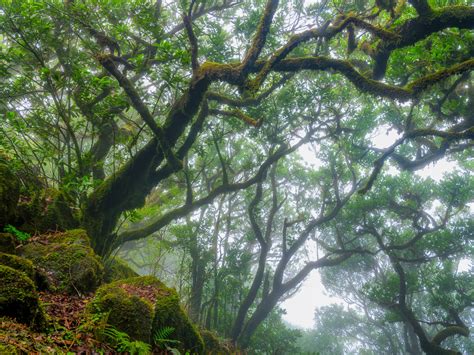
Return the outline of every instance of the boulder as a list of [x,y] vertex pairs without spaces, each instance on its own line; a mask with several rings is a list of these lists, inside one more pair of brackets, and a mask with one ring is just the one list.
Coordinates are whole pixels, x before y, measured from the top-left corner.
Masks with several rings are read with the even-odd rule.
[[155,305],[155,314],[154,316],[152,330],[156,331],[165,327],[173,327],[174,331],[170,336],[171,339],[177,340],[180,342],[174,346],[180,351],[201,354],[204,350],[204,343],[199,333],[194,325],[193,325],[180,304],[177,292],[173,289],[169,289],[169,294],[158,298]]
[[33,261],[38,273],[46,279],[50,289],[57,292],[78,293],[86,293],[94,291],[102,282],[103,272],[103,267],[99,258],[94,252],[90,246],[89,240],[84,230],[72,230],[62,233],[58,233],[50,236],[44,241],[31,242],[23,246],[20,250],[22,256]]
[[66,230],[78,227],[77,217],[71,208],[72,203],[65,193],[51,188],[46,189],[36,186],[25,188],[22,192],[17,209],[17,219],[16,223],[20,229],[32,234],[43,233],[53,230]]
[[169,338],[180,342],[176,345],[172,344],[181,351],[189,351],[193,353],[202,353],[204,347],[202,339],[198,332],[180,305],[178,296],[175,290],[167,287],[162,282],[151,276],[145,276],[116,281],[100,287],[97,291],[95,297],[88,307],[88,312],[96,318],[107,317],[107,323],[120,331],[127,333],[132,339],[152,343],[154,334],[166,327],[171,327],[175,329]]
[[15,255],[3,253],[0,253],[0,265],[8,266],[14,269],[25,273],[31,280],[35,280],[35,272],[33,264],[30,260]]
[[19,322],[30,326],[36,329],[43,329],[46,325],[46,319],[44,311],[40,303],[33,281],[22,272],[14,269],[8,266],[0,265],[0,316],[5,316],[14,318]]
[[224,342],[219,339],[216,333],[213,332],[206,329],[201,329],[200,334],[203,340],[205,348],[205,353],[208,354],[223,354],[230,353],[228,348],[226,347]]

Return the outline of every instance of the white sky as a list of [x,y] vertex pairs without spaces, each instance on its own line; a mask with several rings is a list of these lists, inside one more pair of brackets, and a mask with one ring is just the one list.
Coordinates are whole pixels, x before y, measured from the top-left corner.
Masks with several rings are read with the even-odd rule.
[[312,328],[314,325],[314,313],[316,308],[334,303],[344,303],[342,299],[335,298],[325,294],[324,287],[321,282],[319,272],[314,270],[308,278],[304,281],[299,291],[292,297],[281,304],[281,307],[286,310],[287,314],[283,316],[283,319],[293,325],[304,328]]

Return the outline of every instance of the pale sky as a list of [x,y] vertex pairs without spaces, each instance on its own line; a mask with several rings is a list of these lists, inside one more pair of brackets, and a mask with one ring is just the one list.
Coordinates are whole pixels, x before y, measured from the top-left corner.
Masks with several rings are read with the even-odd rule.
[[314,325],[314,313],[316,308],[334,303],[343,303],[343,300],[325,294],[324,287],[321,283],[320,276],[318,271],[313,271],[309,277],[304,281],[300,290],[292,297],[281,304],[281,307],[286,310],[287,314],[283,316],[283,319],[293,325],[304,328],[312,328]]

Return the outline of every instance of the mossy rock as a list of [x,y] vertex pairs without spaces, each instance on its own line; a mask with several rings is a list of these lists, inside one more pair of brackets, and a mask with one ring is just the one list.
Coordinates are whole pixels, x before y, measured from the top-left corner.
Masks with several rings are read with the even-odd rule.
[[152,321],[153,317],[153,307],[151,303],[137,296],[129,294],[118,285],[113,285],[109,284],[98,289],[95,297],[88,308],[88,312],[105,318],[108,325],[114,326],[117,330],[127,333],[132,339],[146,342],[150,342]]
[[107,260],[104,264],[104,283],[108,283],[119,280],[126,279],[139,276],[139,274],[137,273],[127,265],[125,261],[117,257]]
[[7,266],[0,265],[0,316],[6,316],[14,318],[19,322],[29,325],[36,329],[43,329],[46,325],[46,319],[44,311],[40,303],[33,281],[22,272]]
[[151,276],[145,276],[116,281],[100,287],[97,291],[95,297],[88,307],[88,313],[92,315],[107,317],[107,323],[120,331],[127,333],[132,339],[152,343],[153,335],[157,331],[166,327],[171,327],[175,329],[170,338],[181,342],[176,347],[180,350],[188,350],[192,353],[202,353],[204,348],[202,339],[180,305],[178,296],[175,290],[167,287],[162,282]]
[[86,231],[82,229],[71,229],[73,230],[68,230],[64,232],[52,234],[48,236],[48,241],[52,243],[61,243],[71,245],[79,245],[89,247],[91,246],[89,238]]
[[174,331],[170,336],[171,339],[178,340],[180,343],[175,346],[179,351],[202,354],[204,350],[204,345],[203,340],[195,326],[191,322],[189,318],[183,309],[180,304],[178,295],[174,289],[168,289],[170,294],[158,298],[155,305],[155,313],[152,330],[155,332],[166,327],[173,327]]
[[2,159],[0,162],[0,230],[3,230],[3,227],[9,223],[12,223],[15,218],[17,206],[20,195],[20,183],[18,178],[13,172],[7,163]]
[[17,208],[17,223],[23,230],[32,234],[43,233],[53,230],[64,230],[78,228],[77,216],[74,216],[73,212],[70,207],[71,203],[66,194],[54,189],[44,189],[34,186],[21,193],[21,198]]
[[14,269],[25,273],[30,279],[35,280],[35,272],[33,264],[30,260],[15,255],[3,253],[0,253],[0,265],[8,266]]
[[152,328],[154,313],[154,304],[157,294],[168,288],[156,278],[150,277],[136,277],[117,281],[101,286],[97,291],[94,298],[88,308],[88,313],[98,316],[107,317],[107,323],[120,331],[127,333],[132,339],[150,343],[152,335]]
[[15,251],[16,245],[15,239],[13,235],[9,233],[0,233],[0,252],[5,253],[11,254],[15,254],[16,250]]
[[200,334],[203,340],[205,348],[205,353],[208,354],[226,354],[228,349],[223,345],[221,341],[218,337],[217,334],[211,331],[205,329],[201,329]]
[[36,267],[37,271],[47,279],[52,291],[74,293],[87,293],[93,291],[101,284],[103,275],[103,267],[99,258],[93,251],[89,244],[88,238],[84,231],[80,230],[74,230],[55,235],[48,238],[49,244],[38,243],[34,242],[27,244],[21,248],[21,255],[31,260]]

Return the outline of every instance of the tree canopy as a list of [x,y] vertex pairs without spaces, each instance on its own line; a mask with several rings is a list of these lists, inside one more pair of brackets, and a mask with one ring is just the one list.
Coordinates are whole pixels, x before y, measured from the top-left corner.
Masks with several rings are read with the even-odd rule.
[[[473,317],[468,315],[474,299],[472,273],[457,271],[460,261],[472,260],[473,143],[474,131],[474,8],[469,1],[433,0],[366,1],[240,0],[120,0],[0,1],[0,159],[8,160],[31,200],[41,200],[43,210],[55,206],[57,229],[84,227],[90,235],[95,252],[107,259],[121,249],[124,257],[146,269],[145,255],[168,254],[182,279],[191,317],[245,347],[254,346],[262,351],[290,351],[292,345],[276,338],[273,348],[261,343],[281,317],[279,302],[292,295],[311,272],[321,268],[326,288],[351,300],[354,309],[328,308],[317,317],[317,339],[325,338],[324,327],[342,327],[347,334],[357,335],[357,342],[327,344],[327,353],[350,351],[361,344],[376,352],[389,346],[395,355],[401,345],[408,353],[449,354],[472,347],[455,336],[468,336]],[[420,175],[419,170],[442,161],[455,168],[438,180]],[[289,331],[285,336],[292,340],[297,334]]]

